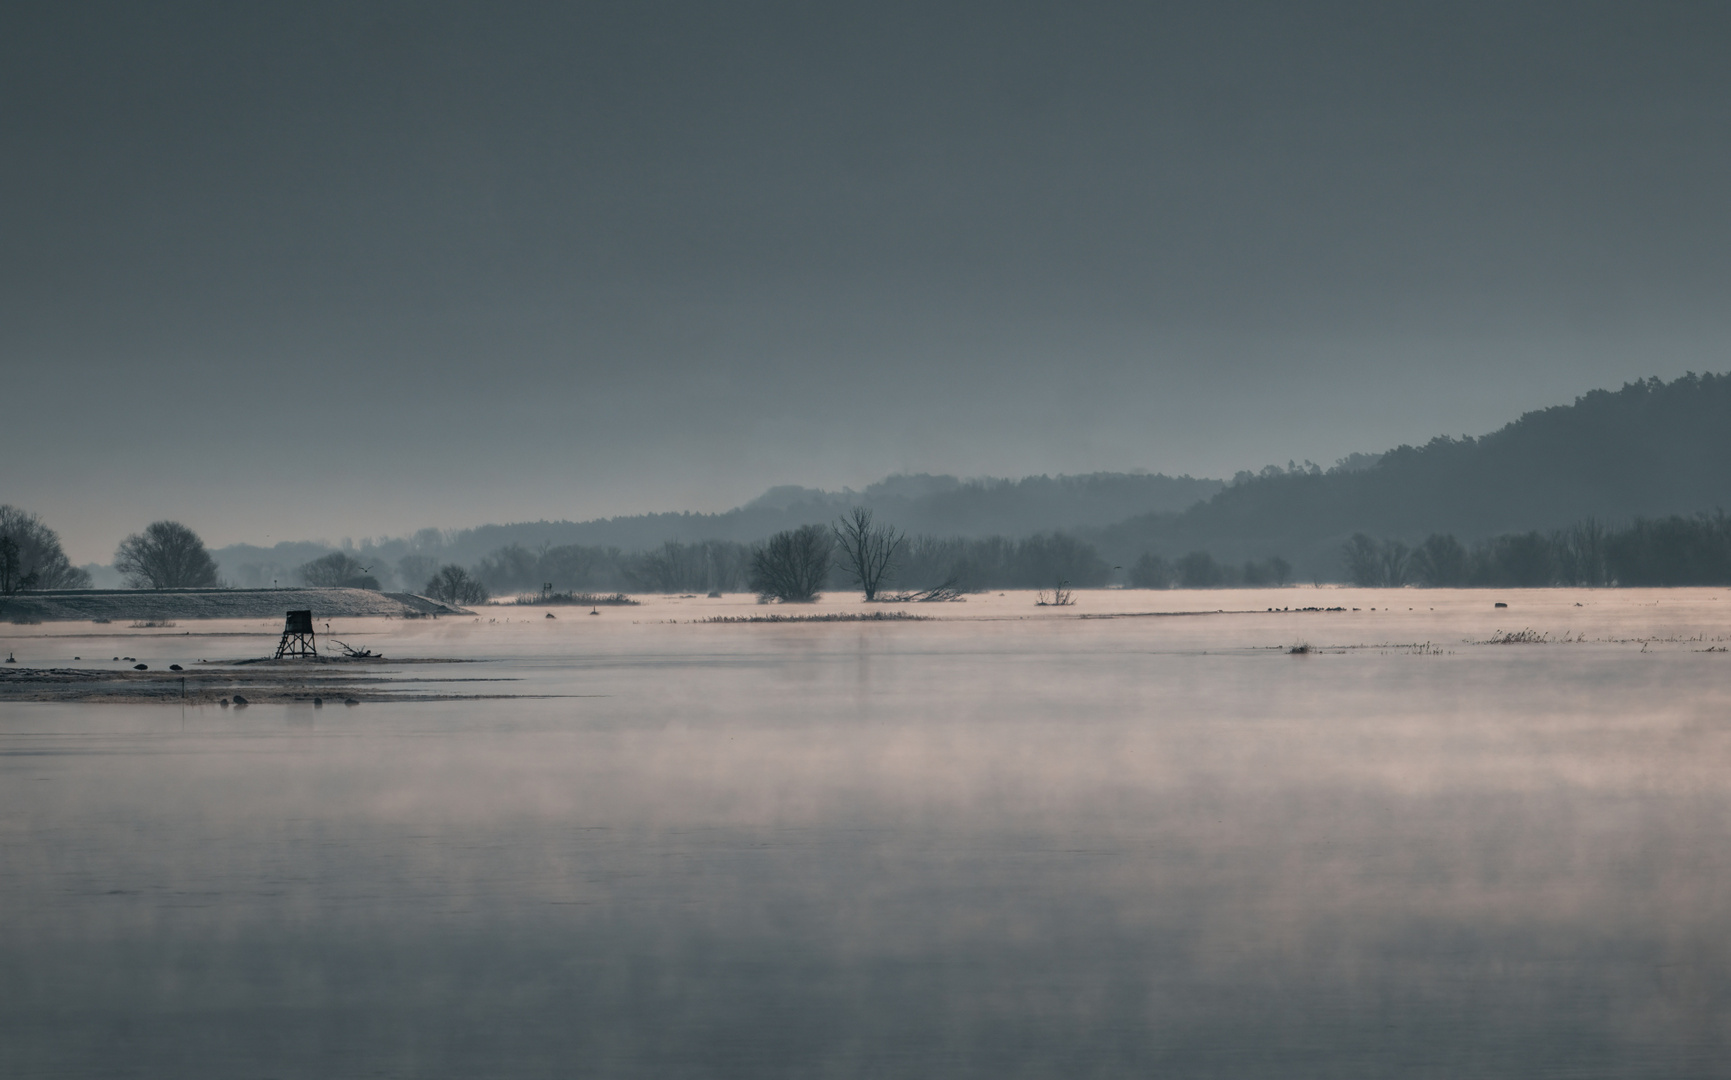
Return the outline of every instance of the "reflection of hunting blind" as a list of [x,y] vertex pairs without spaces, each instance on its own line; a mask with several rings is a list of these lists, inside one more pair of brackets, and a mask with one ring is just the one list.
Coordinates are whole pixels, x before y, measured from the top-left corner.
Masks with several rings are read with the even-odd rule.
[[277,660],[286,656],[305,657],[316,657],[315,637],[311,610],[287,611],[285,628],[276,655]]

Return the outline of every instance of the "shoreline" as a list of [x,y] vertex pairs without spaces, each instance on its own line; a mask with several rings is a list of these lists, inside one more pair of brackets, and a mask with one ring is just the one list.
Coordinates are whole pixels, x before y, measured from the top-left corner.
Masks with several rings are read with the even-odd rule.
[[[84,668],[0,667],[0,700],[12,702],[117,704],[126,703],[221,705],[238,693],[250,704],[293,703],[340,705],[352,702],[506,699],[541,695],[402,692],[393,689],[407,681],[384,674],[306,670],[304,662],[277,661],[268,658],[258,661],[229,661],[181,671],[120,671]],[[510,678],[468,677],[416,678],[413,683],[497,683],[518,681]],[[461,660],[408,659],[391,663],[467,663]],[[365,661],[334,659],[318,664],[363,665]]]

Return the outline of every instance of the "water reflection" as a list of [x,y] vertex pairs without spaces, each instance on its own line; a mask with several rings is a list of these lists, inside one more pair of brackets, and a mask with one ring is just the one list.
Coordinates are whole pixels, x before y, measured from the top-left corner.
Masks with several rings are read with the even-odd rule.
[[[598,694],[582,699],[230,711],[149,709],[4,706],[0,726],[0,1074],[37,1075],[860,1076],[1725,1076],[1731,1063],[1731,940],[1724,932],[1731,808],[1724,656],[1604,644],[1467,648],[1442,655],[1371,649],[1296,658],[1275,650],[1286,628],[1250,621],[1181,626],[1172,620],[795,627],[645,625],[474,640],[535,691]],[[1436,627],[1371,623],[1389,641],[1421,640]]]

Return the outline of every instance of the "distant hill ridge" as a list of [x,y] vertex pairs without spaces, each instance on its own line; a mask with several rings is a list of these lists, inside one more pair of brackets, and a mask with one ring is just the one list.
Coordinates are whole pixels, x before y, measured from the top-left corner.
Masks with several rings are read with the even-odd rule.
[[[949,537],[1021,536],[1063,530],[1094,542],[1109,564],[1129,565],[1146,551],[1173,557],[1198,549],[1230,562],[1284,555],[1302,577],[1339,578],[1342,542],[1356,532],[1415,544],[1431,533],[1450,533],[1465,543],[1503,533],[1561,529],[1589,517],[1607,523],[1731,508],[1731,374],[1690,374],[1667,383],[1656,378],[1584,394],[1572,403],[1533,411],[1483,437],[1441,438],[1376,454],[1353,454],[1327,471],[1314,466],[1239,474],[1232,482],[1140,473],[968,480],[929,474],[891,476],[856,493],[782,485],[724,514],[660,513],[577,522],[547,521],[498,525],[370,543],[360,553],[390,568],[408,554],[471,565],[498,548],[579,545],[646,551],[668,541],[756,541],[782,529],[831,520],[848,507],[864,504],[903,531]],[[297,566],[333,548],[301,541],[266,548],[238,545],[215,552],[226,578],[245,587],[290,582]]]
[[[1178,512],[1223,490],[1224,481],[1141,473],[1095,473],[1086,475],[964,480],[950,475],[896,475],[860,490],[829,491],[795,486],[775,487],[740,507],[721,513],[668,512],[583,521],[543,521],[484,526],[446,533],[426,529],[412,537],[369,542],[360,549],[360,557],[385,569],[418,552],[443,561],[472,564],[490,552],[513,543],[531,549],[575,544],[633,551],[651,549],[667,541],[731,540],[748,543],[803,524],[829,522],[854,505],[870,506],[881,519],[911,533],[976,537],[1097,528],[1148,512]],[[297,567],[334,549],[330,546],[297,540],[269,548],[236,544],[213,551],[225,579],[247,588],[292,582]],[[421,583],[402,581],[401,588],[418,588]]]
[[1177,514],[1152,513],[1086,533],[1110,559],[1128,560],[1145,551],[1170,554],[1203,549],[1226,561],[1283,554],[1304,574],[1334,579],[1340,572],[1340,545],[1355,532],[1413,543],[1432,533],[1449,533],[1466,542],[1498,534],[1563,528],[1589,517],[1610,523],[1731,507],[1731,375],[1691,373],[1668,383],[1655,378],[1581,395],[1574,403],[1530,412],[1493,433],[1477,438],[1438,438],[1418,447],[1403,445],[1384,454],[1367,468],[1300,471],[1268,470],[1254,477],[1244,476],[1203,504]]

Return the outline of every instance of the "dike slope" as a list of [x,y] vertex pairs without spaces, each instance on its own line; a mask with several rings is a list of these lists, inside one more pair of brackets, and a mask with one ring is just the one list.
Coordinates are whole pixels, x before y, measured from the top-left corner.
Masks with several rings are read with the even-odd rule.
[[315,618],[379,616],[415,617],[469,613],[465,610],[410,593],[385,593],[353,588],[292,588],[282,589],[85,590],[51,591],[23,593],[0,599],[0,620],[15,622],[97,620],[157,621],[187,619],[282,618],[286,611],[311,609]]

